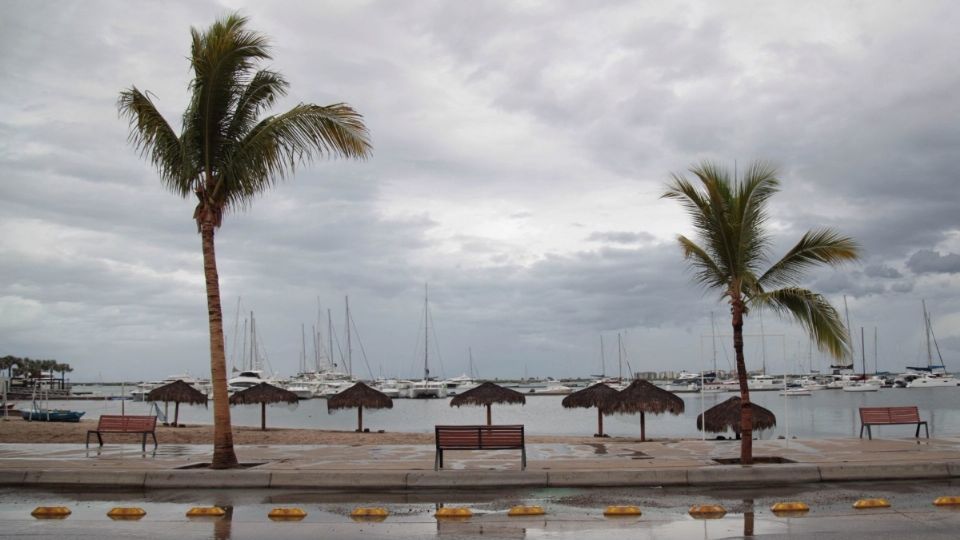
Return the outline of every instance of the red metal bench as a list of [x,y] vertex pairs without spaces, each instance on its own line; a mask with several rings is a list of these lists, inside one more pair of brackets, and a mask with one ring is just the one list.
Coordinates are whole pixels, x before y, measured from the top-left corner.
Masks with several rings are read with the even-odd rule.
[[517,449],[521,450],[521,471],[526,468],[526,457],[523,425],[437,425],[435,427],[436,445],[435,470],[443,467],[443,450],[488,450]]
[[96,434],[100,445],[103,446],[102,433],[136,433],[142,435],[142,449],[145,450],[146,438],[148,434],[152,436],[156,449],[158,445],[155,434],[156,424],[156,416],[101,415],[98,421],[98,425],[96,430],[88,430],[86,440],[86,446],[89,447],[90,434]]
[[924,428],[927,438],[929,438],[929,433],[927,422],[920,420],[918,409],[916,406],[902,406],[900,407],[863,407],[859,408],[861,423],[860,438],[862,438],[864,428],[866,428],[870,440],[872,440],[871,425],[880,425],[915,424],[917,425],[915,436],[918,439],[921,424]]

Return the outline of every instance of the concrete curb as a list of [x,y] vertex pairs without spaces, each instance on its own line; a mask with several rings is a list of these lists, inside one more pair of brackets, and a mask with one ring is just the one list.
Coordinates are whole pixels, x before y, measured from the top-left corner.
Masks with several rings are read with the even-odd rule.
[[752,466],[722,465],[688,468],[665,468],[630,470],[562,470],[537,471],[497,470],[410,471],[226,470],[105,471],[88,469],[0,470],[0,486],[131,488],[149,489],[176,488],[228,489],[233,488],[262,489],[312,489],[393,490],[549,487],[615,487],[751,485],[774,484],[780,485],[825,482],[924,479],[944,479],[960,477],[960,461],[908,463],[898,462],[756,465]]

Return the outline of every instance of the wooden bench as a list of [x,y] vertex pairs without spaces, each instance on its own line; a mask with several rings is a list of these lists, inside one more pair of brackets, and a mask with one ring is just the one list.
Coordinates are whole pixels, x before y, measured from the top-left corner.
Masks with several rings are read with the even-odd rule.
[[926,433],[926,437],[929,438],[929,434],[927,422],[920,420],[918,409],[916,406],[903,406],[899,407],[863,407],[859,408],[861,423],[860,438],[862,438],[864,428],[866,428],[870,440],[872,440],[871,426],[878,425],[917,424],[915,437],[918,438],[921,425],[923,426]]
[[156,416],[106,415],[101,415],[98,421],[98,425],[96,430],[88,430],[86,440],[86,446],[89,447],[90,434],[96,434],[100,445],[103,446],[102,433],[134,433],[142,435],[142,449],[145,450],[146,438],[148,434],[152,436],[156,449],[158,445],[155,433],[156,425]]
[[488,450],[517,449],[521,450],[521,471],[526,468],[526,457],[523,425],[437,425],[435,427],[436,445],[435,470],[443,467],[443,450]]

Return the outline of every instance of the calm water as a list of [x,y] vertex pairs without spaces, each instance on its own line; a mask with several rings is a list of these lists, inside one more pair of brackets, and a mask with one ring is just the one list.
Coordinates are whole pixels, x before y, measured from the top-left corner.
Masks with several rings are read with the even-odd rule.
[[[960,435],[960,387],[923,389],[883,389],[877,392],[857,393],[829,390],[815,391],[811,397],[784,397],[775,392],[755,392],[750,395],[755,402],[771,410],[777,417],[778,427],[760,433],[763,439],[787,434],[803,438],[857,437],[860,429],[857,407],[864,406],[918,405],[922,419],[929,421],[931,436]],[[364,426],[372,430],[431,433],[435,424],[476,424],[485,422],[485,407],[450,407],[449,399],[437,400],[396,399],[392,410],[364,410]],[[561,405],[562,396],[530,396],[524,406],[493,406],[493,422],[504,424],[524,424],[529,435],[590,435],[596,432],[597,414],[595,409],[564,409]],[[267,407],[267,427],[310,428],[334,430],[352,430],[356,428],[356,410],[342,410],[328,415],[325,399],[313,399],[300,402],[297,406],[276,405]],[[681,416],[663,415],[646,417],[647,436],[654,438],[668,437],[699,438],[695,420],[701,409],[700,395],[681,394],[686,404],[686,412]],[[101,414],[150,414],[149,404],[116,400],[106,401],[51,401],[51,407],[86,411],[85,419],[95,419]],[[605,432],[613,436],[639,436],[639,415],[604,417]],[[260,406],[232,406],[231,414],[234,425],[260,426]],[[212,409],[183,405],[180,409],[180,423],[212,424]],[[911,437],[914,428],[910,426],[873,427],[875,437]],[[704,395],[706,409],[734,395],[730,393]],[[170,403],[169,412],[172,419],[174,407]],[[21,408],[28,408],[30,403],[20,403]]]

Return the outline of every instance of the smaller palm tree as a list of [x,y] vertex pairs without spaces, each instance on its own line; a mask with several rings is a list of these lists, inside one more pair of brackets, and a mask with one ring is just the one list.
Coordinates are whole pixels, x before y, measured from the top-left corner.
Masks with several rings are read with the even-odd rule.
[[740,178],[732,178],[727,170],[706,161],[690,169],[700,182],[699,188],[681,175],[674,174],[663,197],[679,201],[691,218],[697,237],[696,242],[682,235],[678,238],[684,257],[693,268],[695,280],[706,287],[718,290],[731,306],[734,345],[741,398],[741,464],[752,464],[752,413],[743,350],[743,323],[751,308],[768,308],[780,315],[792,317],[806,329],[818,347],[838,358],[848,355],[849,336],[837,312],[824,297],[799,285],[805,271],[817,265],[837,265],[858,259],[860,249],[853,240],[829,229],[809,231],[779,260],[764,269],[769,260],[771,239],[765,228],[768,212],[767,203],[779,187],[776,168],[760,161],[751,164]]

